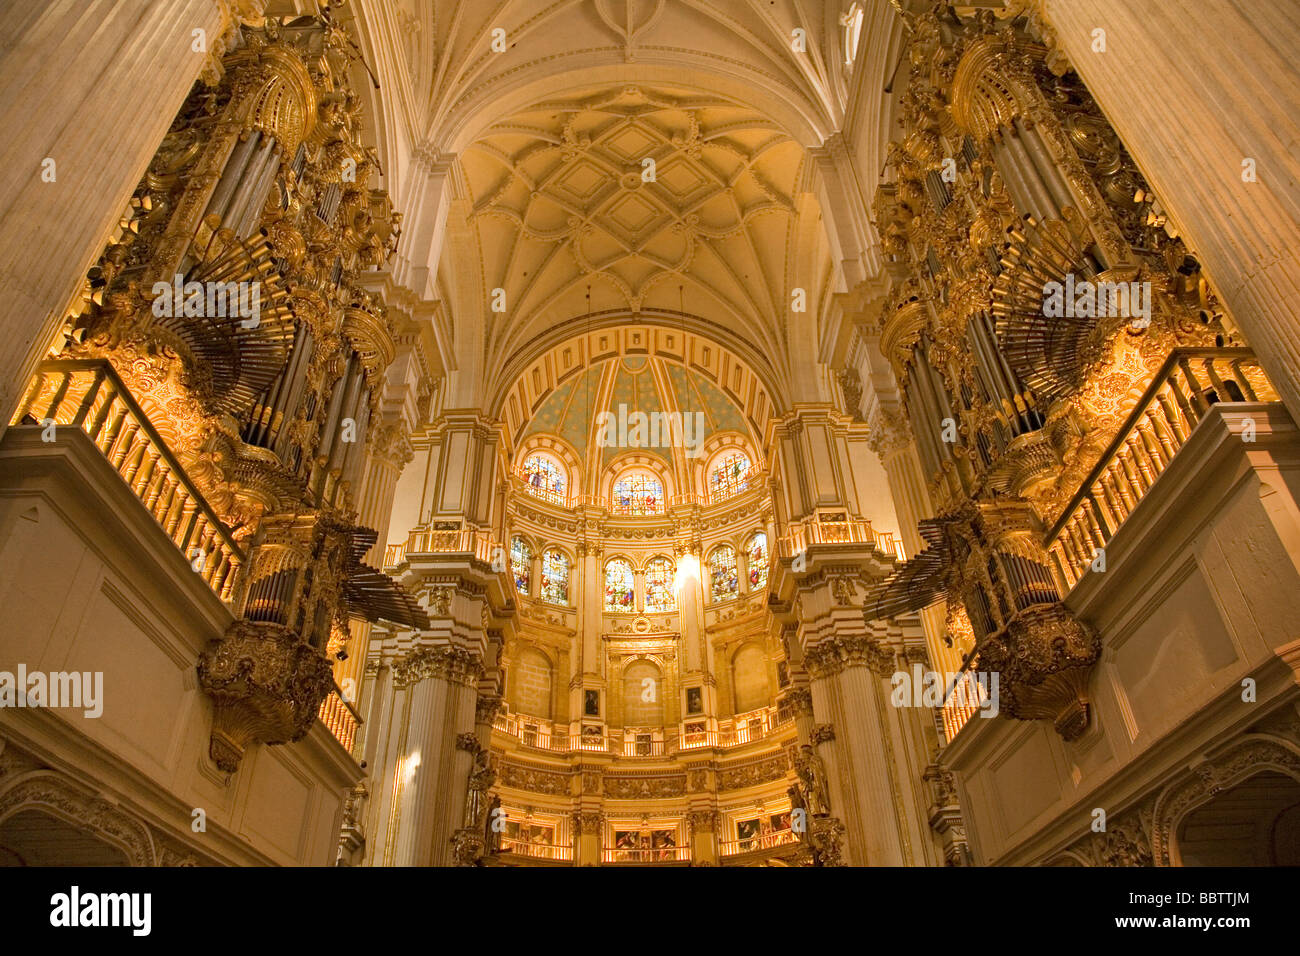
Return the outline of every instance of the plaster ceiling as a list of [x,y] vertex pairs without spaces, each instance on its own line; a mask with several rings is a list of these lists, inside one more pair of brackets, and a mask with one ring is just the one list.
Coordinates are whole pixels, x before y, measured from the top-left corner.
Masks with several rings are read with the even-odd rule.
[[[384,91],[374,97],[378,143],[401,208],[410,211],[398,280],[442,303],[435,331],[462,405],[479,401],[479,386],[496,389],[495,371],[587,314],[623,312],[633,321],[690,315],[719,342],[764,355],[773,385],[789,398],[816,398],[812,381],[830,290],[844,285],[832,264],[861,254],[869,242],[861,222],[841,227],[832,250],[819,201],[829,151],[842,150],[845,115],[856,88],[876,90],[891,61],[881,55],[896,16],[886,0],[498,0],[350,0],[365,55]],[[846,62],[850,35],[872,37],[871,83],[864,87]],[[805,289],[810,315],[791,315],[791,289]],[[866,7],[866,27],[856,35],[845,17]],[[642,159],[655,159],[655,180],[642,182]],[[490,309],[494,289],[505,289],[504,312]]]
[[[608,309],[687,311],[748,333],[755,341],[775,341],[787,308],[786,262],[805,157],[803,149],[758,112],[720,99],[676,89],[627,87],[586,91],[543,102],[491,125],[459,158],[485,289],[505,289],[505,312],[493,336],[505,350],[569,317]],[[653,177],[643,161],[653,160]]]

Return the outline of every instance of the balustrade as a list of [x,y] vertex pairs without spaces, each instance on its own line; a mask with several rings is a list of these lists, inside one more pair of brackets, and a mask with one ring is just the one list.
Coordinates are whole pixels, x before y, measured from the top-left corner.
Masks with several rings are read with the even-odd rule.
[[335,685],[323,701],[318,714],[319,718],[344,748],[351,752],[355,742],[358,729],[363,721],[353,706],[343,695],[342,691]]
[[1069,592],[1093,563],[1097,550],[1103,548],[1154,485],[1213,405],[1228,402],[1278,401],[1278,397],[1248,348],[1181,348],[1172,352],[1054,526],[1047,533],[1044,544],[1053,559],[1053,570],[1062,594]]
[[23,403],[12,421],[15,426],[29,419],[44,427],[76,427],[86,434],[198,574],[222,601],[230,602],[245,555],[231,533],[204,498],[108,361],[100,359],[55,359],[41,363]]

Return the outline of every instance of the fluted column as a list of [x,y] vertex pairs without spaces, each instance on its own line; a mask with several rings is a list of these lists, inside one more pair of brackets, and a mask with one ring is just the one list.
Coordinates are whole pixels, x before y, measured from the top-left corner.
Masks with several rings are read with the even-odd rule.
[[[0,165],[7,173],[0,181],[0,284],[6,291],[4,334],[0,339],[0,434],[89,268],[97,258],[184,99],[203,70],[212,73],[227,26],[218,0],[46,0],[0,4],[0,35],[6,38],[0,58],[0,125],[7,131],[0,144]],[[263,0],[239,0],[235,11],[255,16]],[[203,31],[207,54],[194,52],[195,30]],[[48,159],[53,161],[54,180],[47,181]]]
[[580,866],[595,866],[601,863],[601,843],[604,821],[603,811],[582,809],[573,812],[571,819],[574,843],[574,864]]
[[[927,545],[918,532],[919,520],[933,515],[934,511],[926,485],[915,443],[910,436],[906,425],[899,417],[881,412],[873,421],[871,443],[883,464],[900,528],[900,533],[907,556],[913,558]],[[926,639],[926,646],[931,664],[937,670],[945,672],[960,670],[961,650],[944,644],[945,627],[945,606],[941,603],[924,609],[919,612]]]
[[407,711],[398,767],[396,825],[392,858],[385,863],[400,866],[423,866],[432,864],[434,851],[432,831],[436,824],[435,804],[438,796],[438,782],[442,751],[446,744],[441,725],[447,702],[448,686],[446,681],[429,676],[411,685],[407,693]]
[[887,654],[865,637],[846,637],[819,646],[820,655],[809,655],[814,710],[832,718],[827,730],[814,729],[812,737],[825,759],[829,750],[828,770],[839,779],[842,804],[831,811],[846,824],[851,862],[856,865],[889,866],[909,865],[913,862],[904,845],[904,821],[900,820],[890,749],[892,732],[883,710],[885,704],[880,675],[892,670]]
[[701,810],[691,809],[687,815],[690,832],[691,865],[700,866],[717,866],[720,860],[720,845],[718,833],[720,822],[717,809],[710,808]]
[[[572,732],[580,733],[578,726],[584,716],[584,688],[600,686],[600,639],[603,626],[603,597],[604,587],[603,552],[595,542],[580,542],[577,549],[578,557],[575,567],[579,574],[575,602],[582,625],[574,639],[572,651],[569,712],[574,724]],[[606,691],[602,690],[602,713],[608,715],[610,703]]]
[[[706,648],[704,613],[703,581],[706,571],[703,566],[702,549],[697,545],[693,551],[683,552],[679,557],[687,571],[678,575],[678,587],[677,598],[681,630],[683,659],[682,664],[683,677],[709,670],[709,654]],[[710,712],[715,712],[716,708],[710,708]]]
[[449,865],[452,861],[451,838],[463,819],[466,786],[473,757],[461,741],[475,741],[477,684],[483,668],[477,654],[446,644],[423,644],[410,651],[393,665],[392,693],[394,698],[391,741],[383,760],[374,767],[376,787],[381,789],[375,820],[375,838],[384,848],[372,858],[376,864],[402,866]]
[[[1300,285],[1300,148],[1294,112],[1300,100],[1300,71],[1295,58],[1300,46],[1300,19],[1295,2],[1258,3],[1247,0],[1040,0],[1058,46],[1084,81],[1203,266],[1294,415],[1300,412]],[[1105,52],[1094,52],[1094,30],[1105,30]],[[1247,159],[1253,167],[1253,182],[1242,179]]]
[[365,829],[367,837],[365,864],[371,866],[385,865],[392,857],[396,829],[393,825],[400,773],[403,769],[400,749],[404,743],[407,687],[395,682],[393,662],[377,653],[373,664],[366,672],[365,694],[369,704],[365,712],[363,755],[371,781],[371,794],[367,804]]

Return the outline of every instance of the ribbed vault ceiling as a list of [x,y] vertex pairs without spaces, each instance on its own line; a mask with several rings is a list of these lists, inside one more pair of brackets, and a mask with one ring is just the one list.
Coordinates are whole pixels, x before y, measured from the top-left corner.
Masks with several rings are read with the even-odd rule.
[[787,306],[786,262],[804,153],[801,147],[755,111],[682,90],[625,87],[590,91],[543,103],[492,125],[461,157],[485,287],[505,289],[506,310],[494,337],[505,351],[568,317],[596,310],[683,309],[747,331],[757,341],[775,341]]
[[[412,257],[396,274],[421,296],[426,269],[436,274],[434,330],[459,403],[471,405],[502,385],[495,377],[507,364],[546,346],[548,336],[592,312],[675,319],[680,311],[711,329],[734,330],[736,347],[764,357],[773,387],[786,398],[817,399],[814,381],[831,288],[843,290],[834,263],[863,256],[867,237],[849,216],[838,233],[820,204],[829,151],[842,149],[846,111],[855,95],[875,95],[894,64],[866,39],[896,28],[894,8],[885,0],[475,0],[350,0],[348,9],[363,27],[362,47],[384,90],[375,96],[380,150],[408,219],[400,255]],[[850,36],[875,51],[866,88],[850,69]],[[795,287],[806,292],[807,314],[790,309]],[[656,160],[654,182],[642,181],[645,158]],[[505,289],[504,310],[492,311],[495,289]]]

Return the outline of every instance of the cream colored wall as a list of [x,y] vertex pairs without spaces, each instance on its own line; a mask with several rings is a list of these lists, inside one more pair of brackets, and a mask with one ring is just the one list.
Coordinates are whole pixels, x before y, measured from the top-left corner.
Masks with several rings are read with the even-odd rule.
[[851,442],[847,444],[851,465],[852,485],[856,493],[858,507],[863,518],[870,522],[876,532],[891,532],[898,536],[901,530],[885,470],[879,458],[865,442]]
[[[957,773],[973,849],[978,863],[1037,863],[1090,833],[1093,809],[1102,808],[1112,817],[1136,804],[1281,705],[1300,701],[1294,674],[1276,651],[1296,641],[1300,604],[1300,438],[1285,412],[1277,405],[1210,415],[1106,548],[1107,570],[1084,577],[1066,602],[1103,636],[1103,653],[1088,683],[1094,720],[1079,740],[1064,742],[1047,723],[972,718],[944,754],[943,763]],[[1241,441],[1242,421],[1248,414],[1260,422],[1258,443]],[[1256,682],[1256,701],[1243,701],[1244,679]]]
[[[103,714],[97,720],[67,709],[0,709],[0,735],[59,772],[117,801],[153,829],[178,839],[205,861],[232,864],[329,865],[334,861],[344,794],[363,774],[339,743],[318,723],[306,739],[292,745],[250,748],[239,771],[228,779],[207,756],[213,705],[197,686],[196,662],[206,642],[221,635],[232,619],[89,441],[70,428],[49,444],[41,442],[39,428],[11,428],[0,448],[0,605],[7,620],[0,646],[0,670],[14,672],[21,661],[29,671],[103,671]],[[195,808],[206,812],[206,833],[191,830]]]

